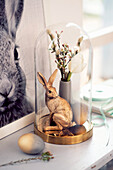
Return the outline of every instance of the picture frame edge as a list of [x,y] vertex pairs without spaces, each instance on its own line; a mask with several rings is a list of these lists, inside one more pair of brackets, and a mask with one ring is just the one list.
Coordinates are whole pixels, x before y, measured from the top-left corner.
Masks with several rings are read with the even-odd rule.
[[9,135],[10,135],[15,132],[31,124],[35,121],[35,112],[34,112],[30,113],[30,114],[23,117],[15,121],[0,128],[0,140],[8,136]]

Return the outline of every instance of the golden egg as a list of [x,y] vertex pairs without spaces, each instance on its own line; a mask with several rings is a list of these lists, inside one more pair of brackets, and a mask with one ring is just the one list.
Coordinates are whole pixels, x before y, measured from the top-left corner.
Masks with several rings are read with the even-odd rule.
[[43,151],[44,147],[45,147],[45,143],[44,142],[40,137],[36,135],[31,133],[29,133],[22,135],[18,140],[18,145],[21,150],[25,153],[30,154],[37,154]]
[[82,103],[76,101],[72,106],[74,113],[73,111],[74,115],[74,119],[75,121],[78,125],[82,125],[87,121],[88,117],[88,106],[86,104]]

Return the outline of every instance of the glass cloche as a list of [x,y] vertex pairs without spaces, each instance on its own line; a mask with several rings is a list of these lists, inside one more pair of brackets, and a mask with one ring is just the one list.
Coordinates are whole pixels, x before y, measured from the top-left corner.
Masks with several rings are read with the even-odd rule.
[[93,129],[91,121],[91,105],[92,101],[91,97],[92,91],[92,62],[93,56],[92,47],[88,35],[77,25],[73,23],[62,24],[52,25],[46,28],[38,37],[35,46],[34,56],[35,68],[35,91],[36,95],[35,104],[35,112],[36,116],[35,123],[35,133],[42,137],[44,141],[57,144],[71,144],[83,142],[91,137],[93,133]]

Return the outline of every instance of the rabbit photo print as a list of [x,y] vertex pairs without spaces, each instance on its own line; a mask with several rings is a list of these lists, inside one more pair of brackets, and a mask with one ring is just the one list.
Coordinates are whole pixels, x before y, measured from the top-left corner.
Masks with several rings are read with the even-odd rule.
[[[32,112],[33,112],[33,106],[27,96],[26,89],[26,75],[21,65],[20,64],[19,56],[19,52],[18,52],[21,47],[18,47],[18,44],[16,44],[16,37],[17,31],[20,25],[24,9],[24,1],[22,0],[0,0],[0,127],[2,127]],[[21,59],[23,57],[21,56],[20,56]]]

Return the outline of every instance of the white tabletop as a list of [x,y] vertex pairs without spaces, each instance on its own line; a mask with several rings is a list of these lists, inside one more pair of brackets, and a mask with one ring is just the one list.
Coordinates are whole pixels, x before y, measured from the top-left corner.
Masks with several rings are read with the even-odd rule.
[[[54,159],[49,161],[50,162],[44,162],[39,160],[37,161],[31,161],[31,162],[12,165],[6,167],[2,167],[0,170],[29,170],[85,170],[94,169],[92,170],[98,169],[104,165],[113,158],[113,119],[108,118],[109,127],[110,133],[110,139],[109,144],[110,145],[106,146],[107,139],[106,130],[104,126],[102,127],[96,127],[94,128],[93,137],[83,143],[71,145],[58,145],[45,143],[45,147],[44,151],[49,151],[54,155]],[[24,134],[33,131],[33,124],[1,140],[0,141],[0,164],[6,163],[8,162],[22,159],[32,157],[32,156],[24,154],[19,148],[17,142],[19,137]]]

